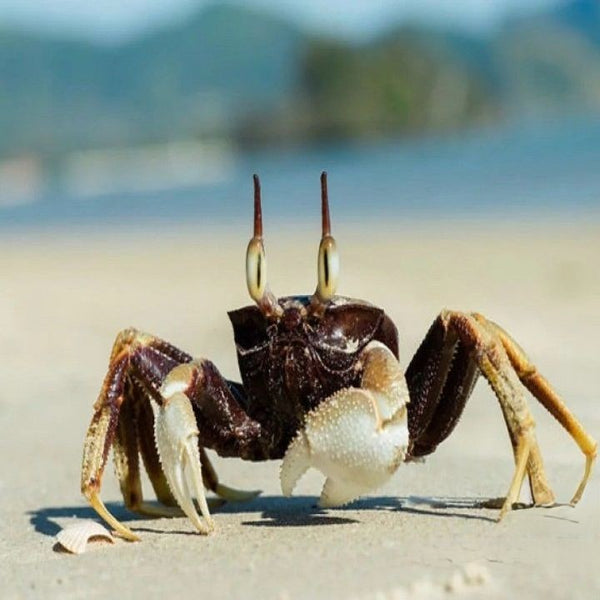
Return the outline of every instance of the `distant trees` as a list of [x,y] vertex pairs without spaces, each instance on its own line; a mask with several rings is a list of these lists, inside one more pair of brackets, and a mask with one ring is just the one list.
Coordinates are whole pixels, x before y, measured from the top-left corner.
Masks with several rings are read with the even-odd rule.
[[278,113],[266,115],[255,114],[243,121],[236,133],[245,144],[279,140],[321,140],[374,137],[431,130],[447,130],[490,118],[495,114],[493,95],[476,73],[458,60],[432,55],[422,43],[401,32],[377,43],[355,46],[334,40],[320,39],[310,41],[299,65],[299,81],[294,101]]

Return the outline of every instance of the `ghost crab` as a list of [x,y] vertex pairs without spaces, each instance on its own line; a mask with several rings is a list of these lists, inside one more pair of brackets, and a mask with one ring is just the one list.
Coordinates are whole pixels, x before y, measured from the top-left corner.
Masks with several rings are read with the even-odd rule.
[[[233,327],[242,384],[224,379],[211,360],[196,358],[153,336],[129,328],[118,334],[84,445],[81,487],[90,504],[122,537],[135,541],[138,536],[112,516],[100,499],[101,478],[111,446],[125,506],[136,512],[156,517],[186,514],[202,534],[214,529],[204,487],[226,500],[243,500],[258,493],[237,491],[220,483],[204,449],[211,448],[222,456],[233,456],[252,461],[283,458],[280,475],[283,494],[290,495],[297,481],[311,465],[327,476],[319,502],[324,507],[340,506],[383,484],[402,463],[429,455],[453,431],[480,373],[487,379],[499,402],[513,448],[516,469],[500,511],[500,519],[517,500],[527,474],[534,505],[551,505],[555,500],[547,479],[522,385],[560,422],[585,454],[585,473],[572,499],[572,505],[580,499],[590,475],[598,447],[511,336],[499,326],[479,314],[443,310],[432,325],[404,374],[399,365],[397,328],[383,310],[363,301],[335,296],[339,267],[336,243],[331,235],[326,174],[321,175],[322,205],[322,235],[318,255],[318,284],[314,295],[276,298],[267,286],[265,249],[263,245],[260,183],[254,175],[254,234],[247,248],[246,269],[248,293],[257,304],[228,312]],[[140,480],[140,455],[161,506],[144,503]],[[196,511],[194,496],[204,518]]]

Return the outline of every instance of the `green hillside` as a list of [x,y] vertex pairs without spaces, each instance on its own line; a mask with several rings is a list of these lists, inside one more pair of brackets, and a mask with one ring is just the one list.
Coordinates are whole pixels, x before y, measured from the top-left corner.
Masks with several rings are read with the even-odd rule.
[[215,6],[179,25],[147,35],[127,44],[113,48],[9,32],[0,32],[0,153],[16,153],[32,149],[39,152],[53,152],[74,147],[132,143],[206,134],[228,134],[239,116],[250,110],[271,110],[291,95],[297,84],[298,64],[307,40],[298,29],[279,19],[237,8]]
[[316,37],[279,18],[235,6],[212,6],[179,23],[115,47],[0,30],[0,157],[33,153],[51,158],[74,148],[118,146],[192,138],[223,138],[242,144],[267,144],[353,137],[368,137],[448,130],[479,123],[522,116],[600,110],[600,10],[595,0],[576,0],[553,11],[509,22],[487,39],[455,32],[394,25],[366,44]]

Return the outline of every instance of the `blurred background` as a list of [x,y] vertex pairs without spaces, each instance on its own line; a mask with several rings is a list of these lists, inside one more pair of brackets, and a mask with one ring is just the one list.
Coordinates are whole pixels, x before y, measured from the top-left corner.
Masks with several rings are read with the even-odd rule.
[[598,215],[600,190],[600,4],[595,0],[419,0],[337,3],[254,0],[221,3],[199,0],[105,0],[93,3],[60,0],[50,3],[0,0],[0,228],[74,224],[212,221],[225,223],[247,218],[251,172],[260,172],[272,217],[314,213],[320,169],[328,169],[345,219],[408,217],[566,217]]
[[[600,2],[596,0],[253,0],[222,2],[203,0],[0,0],[0,437],[11,458],[0,471],[5,569],[1,579],[9,597],[90,597],[90,580],[126,598],[147,594],[150,579],[156,596],[188,591],[209,580],[212,598],[367,598],[434,574],[443,582],[458,565],[484,560],[504,597],[597,597],[600,488],[597,476],[574,513],[512,515],[492,533],[477,511],[424,509],[343,512],[345,518],[311,519],[321,475],[314,471],[301,484],[294,502],[280,504],[277,463],[250,465],[238,460],[214,459],[224,483],[265,493],[248,507],[231,506],[216,516],[221,532],[207,541],[155,532],[188,530],[183,521],[134,522],[149,542],[95,555],[86,563],[63,560],[50,550],[54,534],[74,515],[93,518],[79,491],[81,447],[117,331],[131,325],[152,333],[197,356],[211,358],[225,377],[240,380],[227,311],[249,303],[244,277],[244,251],[252,228],[252,172],[261,174],[270,283],[275,294],[312,293],[316,282],[321,170],[328,170],[333,232],[342,256],[339,293],[365,299],[384,308],[399,328],[401,365],[405,367],[442,307],[481,311],[513,333],[593,436],[600,431],[598,392],[600,321]],[[471,498],[502,496],[515,469],[501,414],[488,388],[480,383],[455,433],[425,465],[404,468],[380,494],[384,498]],[[573,443],[536,401],[530,400],[544,457],[559,503],[570,499],[584,462]],[[106,467],[102,496],[125,519],[119,485]],[[202,560],[189,560],[190,543],[201,553]]]

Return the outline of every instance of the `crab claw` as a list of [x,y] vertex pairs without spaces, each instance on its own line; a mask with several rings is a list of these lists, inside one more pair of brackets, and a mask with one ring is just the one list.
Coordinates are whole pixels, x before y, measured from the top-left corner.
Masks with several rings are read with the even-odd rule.
[[[183,511],[202,534],[208,534],[213,530],[214,526],[205,497],[198,444],[198,430],[194,414],[189,400],[183,392],[176,392],[166,398],[161,406],[153,404],[155,420],[155,439],[163,470],[172,494]],[[205,521],[203,521],[197,512],[193,500],[192,493],[195,497]]]
[[299,478],[312,466],[321,471],[326,477],[319,503],[323,508],[343,505],[384,484],[396,470],[403,460],[408,442],[408,433],[405,408],[402,404],[392,414],[381,395],[373,391],[355,388],[346,388],[332,395],[307,415],[304,429],[299,432],[286,451],[280,473],[281,487],[284,495],[290,496]]

